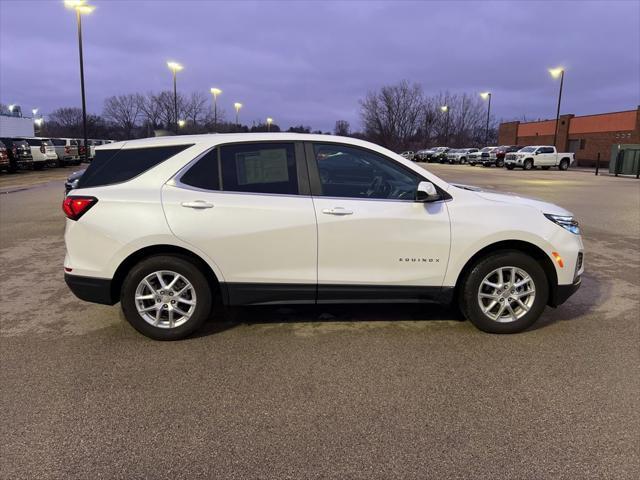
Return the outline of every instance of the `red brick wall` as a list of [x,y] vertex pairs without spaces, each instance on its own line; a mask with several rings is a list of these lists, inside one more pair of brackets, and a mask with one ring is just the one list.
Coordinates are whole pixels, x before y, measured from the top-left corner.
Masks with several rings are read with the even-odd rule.
[[[617,144],[640,143],[640,107],[635,111],[577,117],[573,115],[561,115],[556,144],[558,150],[564,152],[569,151],[569,140],[584,140],[583,144],[584,148],[577,149],[575,153],[577,164],[581,166],[594,166],[599,152],[602,167],[606,168],[610,159],[611,146]],[[499,131],[499,144],[534,145],[553,145],[555,121],[547,121],[522,123],[518,122],[509,122],[500,124]],[[613,126],[619,126],[625,130],[611,131],[606,131]],[[635,114],[635,130],[630,130],[633,124],[632,119]],[[571,126],[575,121],[576,125],[572,130]],[[577,131],[582,133],[573,133]]]
[[519,121],[501,123],[499,127],[498,136],[498,145],[517,145],[517,137],[519,125]]

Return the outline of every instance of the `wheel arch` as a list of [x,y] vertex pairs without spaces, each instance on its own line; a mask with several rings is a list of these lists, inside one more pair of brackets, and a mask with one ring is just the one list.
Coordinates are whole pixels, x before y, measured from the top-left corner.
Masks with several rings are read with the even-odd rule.
[[182,257],[187,259],[203,272],[212,290],[220,293],[224,304],[228,303],[227,293],[224,282],[220,281],[211,267],[204,259],[195,253],[185,248],[174,245],[164,244],[158,244],[141,248],[132,253],[123,260],[117,268],[113,276],[111,284],[111,292],[112,298],[116,299],[120,298],[120,293],[124,279],[133,266],[146,258],[157,255],[173,255]]
[[549,256],[539,247],[532,243],[520,240],[504,240],[493,243],[482,248],[469,258],[461,270],[455,285],[454,298],[458,298],[464,283],[469,273],[475,264],[483,258],[491,254],[501,251],[515,250],[526,254],[538,261],[545,273],[547,280],[549,291],[548,305],[555,306],[558,288],[558,279],[556,270]]

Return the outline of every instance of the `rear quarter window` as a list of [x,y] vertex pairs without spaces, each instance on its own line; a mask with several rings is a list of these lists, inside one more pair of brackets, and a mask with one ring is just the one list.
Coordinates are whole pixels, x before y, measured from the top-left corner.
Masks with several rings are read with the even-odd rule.
[[52,143],[56,146],[65,146],[66,144],[65,140],[59,139],[51,139]]
[[167,146],[129,149],[106,149],[96,150],[95,157],[79,181],[78,188],[83,188],[101,186],[125,182],[141,174],[193,145],[192,144]]

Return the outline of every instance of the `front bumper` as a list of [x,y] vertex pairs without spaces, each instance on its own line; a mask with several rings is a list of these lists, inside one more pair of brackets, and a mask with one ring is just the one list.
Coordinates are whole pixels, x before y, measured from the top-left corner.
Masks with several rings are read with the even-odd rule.
[[107,279],[72,275],[65,273],[64,278],[67,285],[74,295],[78,298],[85,301],[95,303],[109,305],[113,305],[118,302],[114,297],[112,290],[112,279]]
[[572,284],[566,285],[558,285],[554,291],[550,292],[550,296],[548,304],[553,307],[556,307],[566,302],[566,300],[570,297],[580,288],[581,284],[581,278],[579,275]]

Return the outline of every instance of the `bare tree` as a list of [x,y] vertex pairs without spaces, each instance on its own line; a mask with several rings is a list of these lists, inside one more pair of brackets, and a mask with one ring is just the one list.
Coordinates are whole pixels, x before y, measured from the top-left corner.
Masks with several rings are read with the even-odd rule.
[[128,94],[126,95],[120,95],[107,98],[104,103],[103,115],[107,120],[112,122],[116,127],[122,130],[125,139],[130,139],[140,117],[143,100],[141,94]]
[[350,125],[348,121],[344,120],[339,120],[335,122],[334,134],[338,136],[349,136],[350,134]]
[[199,92],[192,92],[184,104],[184,111],[185,119],[190,121],[194,129],[197,129],[198,125],[205,125],[207,118],[207,114],[209,110],[208,106],[209,102],[209,97],[203,93],[198,91]]
[[405,80],[396,85],[383,87],[378,92],[370,92],[361,103],[361,115],[366,135],[376,142],[391,149],[398,150],[403,148],[415,140],[420,127],[422,116],[424,112],[424,97],[422,89],[418,84],[410,84]]

